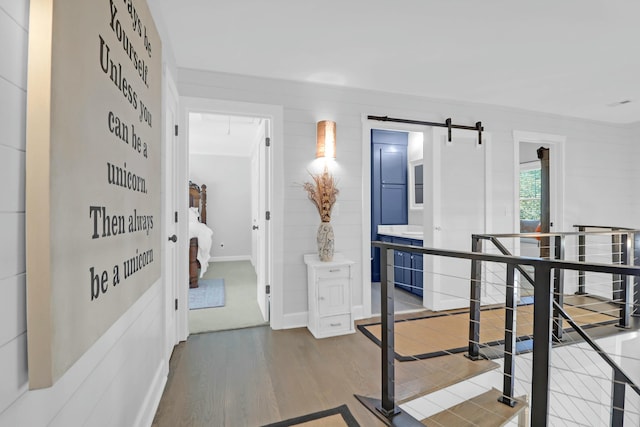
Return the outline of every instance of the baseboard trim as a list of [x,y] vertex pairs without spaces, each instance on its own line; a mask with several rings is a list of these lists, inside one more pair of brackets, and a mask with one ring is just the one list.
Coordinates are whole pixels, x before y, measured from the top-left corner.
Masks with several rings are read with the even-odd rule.
[[355,320],[357,320],[365,318],[363,312],[364,314],[364,310],[362,305],[352,306],[352,318]]
[[238,256],[233,256],[211,257],[210,262],[220,262],[239,261],[251,261],[251,256],[249,255],[240,255]]
[[282,329],[290,329],[303,327],[307,327],[308,313],[306,312],[300,312],[296,313],[284,314],[283,319],[282,325]]
[[164,365],[168,362],[163,360],[156,371],[155,375],[146,397],[145,398],[137,419],[135,425],[141,427],[150,427],[152,424],[160,402],[168,377],[168,367]]

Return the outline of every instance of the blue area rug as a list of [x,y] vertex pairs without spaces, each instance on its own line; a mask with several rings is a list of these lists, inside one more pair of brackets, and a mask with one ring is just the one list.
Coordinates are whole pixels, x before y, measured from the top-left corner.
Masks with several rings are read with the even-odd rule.
[[224,279],[202,279],[198,281],[198,288],[189,288],[189,310],[219,307],[225,305],[225,294]]

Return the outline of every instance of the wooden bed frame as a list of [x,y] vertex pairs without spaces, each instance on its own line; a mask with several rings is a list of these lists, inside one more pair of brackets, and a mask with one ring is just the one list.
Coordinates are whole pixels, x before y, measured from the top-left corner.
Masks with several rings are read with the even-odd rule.
[[[207,200],[206,185],[203,184],[201,187],[190,181],[189,184],[189,207],[197,207],[199,211],[200,223],[207,224]],[[189,288],[197,288],[198,284],[200,264],[197,259],[198,247],[198,238],[190,238],[189,255]]]

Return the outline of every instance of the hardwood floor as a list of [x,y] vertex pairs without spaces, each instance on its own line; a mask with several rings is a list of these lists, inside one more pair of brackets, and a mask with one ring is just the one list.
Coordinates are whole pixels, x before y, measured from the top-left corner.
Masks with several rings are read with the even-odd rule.
[[[170,364],[170,372],[166,387],[152,426],[181,426],[254,427],[346,404],[362,427],[372,427],[384,425],[357,401],[354,393],[380,398],[380,348],[360,333],[317,340],[304,328],[279,331],[274,331],[267,327],[252,328],[193,335],[175,348]],[[396,397],[399,402],[449,385],[496,366],[493,362],[483,360],[472,362],[460,354],[413,362],[396,362]]]

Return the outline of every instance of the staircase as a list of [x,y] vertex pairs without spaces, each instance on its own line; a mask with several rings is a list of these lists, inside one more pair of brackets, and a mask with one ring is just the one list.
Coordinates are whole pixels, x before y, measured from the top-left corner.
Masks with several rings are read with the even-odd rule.
[[[563,271],[583,271],[614,275],[614,310],[614,325],[607,325],[600,336],[631,329],[630,315],[638,305],[638,294],[626,293],[631,286],[628,278],[640,275],[640,268],[623,265],[588,264],[564,261],[562,251],[557,260],[515,257],[510,255],[480,253],[482,249],[474,235],[473,253],[440,249],[408,247],[402,245],[374,242],[381,249],[382,285],[381,343],[382,357],[382,392],[380,398],[355,396],[373,413],[388,426],[487,426],[544,426],[549,425],[550,409],[557,399],[581,402],[566,414],[568,425],[605,425],[600,418],[589,418],[590,414],[582,413],[582,405],[595,414],[604,410],[590,406],[605,406],[604,416],[611,426],[622,426],[626,415],[638,415],[634,406],[625,413],[625,390],[640,397],[640,388],[618,363],[589,336],[595,331],[590,328],[587,336],[579,320],[569,313],[572,308],[570,299],[581,299],[585,293],[563,298]],[[470,309],[468,363],[492,362],[493,367],[453,377],[447,387],[429,390],[414,383],[405,388],[403,375],[396,375],[396,370],[401,372],[424,361],[395,362],[395,325],[393,298],[394,251],[408,251],[428,255],[471,260]],[[483,351],[480,336],[480,309],[481,287],[485,283],[482,277],[482,262],[501,264],[506,272],[504,283],[505,308],[504,323],[504,345],[496,350],[494,342],[490,352],[503,354],[492,356]],[[531,266],[535,272],[530,279],[534,289],[534,305],[531,338],[534,345],[522,356],[517,345],[516,314],[515,270],[527,275],[520,266]],[[592,404],[575,390],[592,381],[605,381],[604,389],[611,394],[603,397],[604,405],[595,397]],[[554,389],[556,377],[552,378],[552,369],[559,369],[560,382],[564,375],[582,375],[585,379],[569,384],[570,394]],[[554,355],[562,349],[567,352],[578,351],[577,357],[571,356],[575,366],[557,367],[551,365],[552,348]],[[602,366],[592,375],[589,367],[579,361],[589,351]],[[610,302],[586,303],[588,311]],[[594,315],[595,311],[577,316],[588,317]],[[425,330],[421,338],[432,336]],[[524,376],[515,369],[528,371]],[[569,326],[573,329],[569,333],[564,328]],[[491,362],[486,357],[498,357]],[[440,356],[453,358],[461,355]],[[562,364],[568,362],[557,357]],[[457,372],[453,367],[448,373]],[[584,349],[579,343],[584,341]]]

